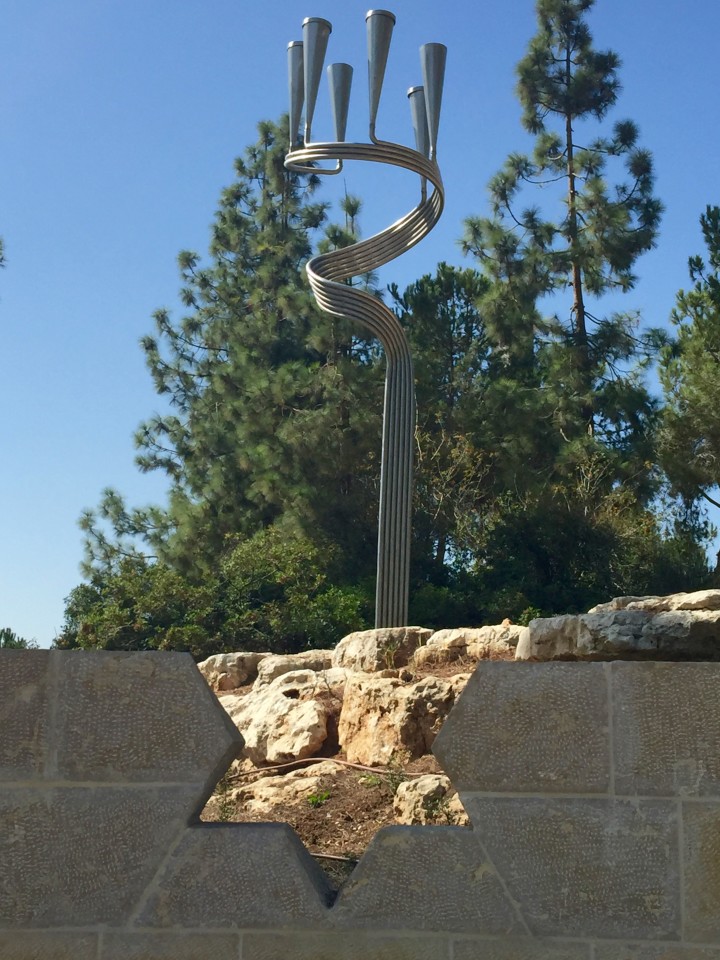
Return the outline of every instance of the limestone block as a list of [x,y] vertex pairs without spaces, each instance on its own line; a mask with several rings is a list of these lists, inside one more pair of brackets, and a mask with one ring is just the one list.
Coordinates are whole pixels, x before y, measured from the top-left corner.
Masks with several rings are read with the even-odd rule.
[[718,668],[706,663],[618,663],[611,664],[613,700],[613,729],[616,793],[664,796],[720,796],[720,699],[718,695]]
[[169,859],[153,891],[139,913],[137,927],[237,928],[250,927],[306,927],[316,925],[326,917],[330,889],[325,875],[310,856],[295,833],[285,824],[204,824],[188,830]]
[[51,653],[58,672],[58,703],[52,727],[57,756],[58,779],[111,782],[191,782],[208,785],[208,793],[241,749],[241,738],[187,654],[160,652],[137,653],[76,651]]
[[230,932],[222,933],[136,933],[124,931],[107,933],[104,938],[101,960],[237,960],[239,953],[239,934]]
[[678,944],[641,944],[629,945],[617,943],[608,944],[598,943],[595,947],[594,960],[720,960],[720,948],[696,946],[686,946]]
[[453,946],[453,960],[591,960],[590,946],[586,943],[555,943],[527,938],[504,938],[499,940],[455,940]]
[[237,688],[256,678],[259,663],[271,655],[264,652],[233,652],[212,656],[197,664],[198,669],[212,688],[219,692]]
[[720,610],[690,609],[665,609],[669,602],[668,598],[651,598],[656,607],[649,607],[650,600],[629,602],[625,608],[614,610],[603,610],[578,616],[569,616],[532,620],[527,635],[518,642],[515,659],[551,660],[556,659],[667,659],[720,660]]
[[332,922],[347,928],[355,927],[436,931],[471,932],[489,935],[519,933],[517,917],[496,873],[470,831],[460,827],[397,826],[380,829],[341,892],[331,915]]
[[22,931],[17,930],[9,931],[0,929],[0,957],[4,960],[98,960],[98,938],[96,933],[67,933],[59,931],[46,932]]
[[689,941],[718,943],[720,939],[720,803],[687,802],[682,805],[684,826],[682,859],[685,882],[684,886],[685,902],[685,936]]
[[707,660],[720,660],[720,610],[695,610],[679,609],[660,613],[653,616],[643,629],[642,638],[643,649],[656,649],[663,658]]
[[49,651],[21,650],[0,650],[0,782],[11,780],[27,780],[42,777],[47,747],[48,677]]
[[565,659],[573,657],[576,649],[579,624],[579,617],[572,615],[531,620],[526,632],[519,639],[515,655],[518,660],[536,659],[540,660]]
[[182,831],[198,800],[198,787],[176,785],[165,787],[106,787],[102,788],[68,787],[41,790],[21,788],[0,793],[0,926],[89,926],[124,923],[145,887],[149,884],[175,838]]
[[462,798],[477,834],[533,935],[548,936],[654,939],[680,938],[680,899],[678,869],[678,831],[675,802],[655,800],[633,801],[589,799],[489,798],[464,794]]
[[247,934],[243,940],[243,960],[449,960],[449,943],[447,938],[430,939],[426,936],[418,937],[398,937],[376,936],[360,931],[353,931],[351,936],[347,933]]
[[447,681],[430,676],[413,683],[405,683],[397,678],[386,678],[356,674],[350,676],[346,687],[338,729],[339,741],[349,761],[371,765],[382,765],[390,761],[395,752],[404,752],[413,759],[429,753],[434,740],[453,704],[455,696],[453,686]]
[[492,662],[479,664],[433,745],[433,752],[461,795],[466,791],[499,792],[604,793],[609,783],[608,690],[604,664],[551,663],[533,664]]
[[259,664],[254,689],[258,690],[269,684],[276,678],[286,673],[301,670],[311,670],[316,671],[328,669],[332,664],[334,650],[313,649],[294,654],[268,656]]
[[416,649],[427,641],[434,631],[414,626],[387,628],[351,633],[342,639],[333,652],[332,665],[350,670],[371,673],[385,668],[406,666]]
[[720,589],[689,592],[683,592],[665,596],[645,596],[641,597],[629,596],[616,598],[607,603],[597,605],[591,609],[589,613],[605,612],[626,609],[631,610],[645,610],[653,613],[676,610],[715,610],[720,609]]

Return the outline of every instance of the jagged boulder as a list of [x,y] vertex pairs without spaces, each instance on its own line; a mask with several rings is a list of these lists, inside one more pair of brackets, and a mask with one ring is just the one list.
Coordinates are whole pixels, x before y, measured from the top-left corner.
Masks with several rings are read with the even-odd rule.
[[427,774],[422,776],[400,783],[395,794],[393,805],[396,820],[402,824],[412,825],[432,823],[444,823],[463,826],[468,824],[469,820],[460,800],[448,777],[440,774]]
[[382,669],[402,667],[407,665],[415,651],[433,635],[431,630],[419,627],[393,627],[351,633],[342,639],[333,652],[332,665],[356,672],[373,673]]
[[278,677],[284,674],[301,670],[322,671],[332,666],[333,650],[314,649],[294,654],[278,655],[268,655],[258,667],[255,689],[259,689],[270,684]]
[[356,674],[348,678],[339,724],[338,737],[349,761],[370,765],[385,765],[397,752],[411,759],[429,753],[435,737],[455,700],[455,689],[450,682],[429,676],[417,682],[407,683],[398,678],[381,678]]
[[517,646],[516,658],[522,660],[588,659],[634,659],[720,660],[720,591],[700,591],[692,594],[678,594],[667,597],[622,597],[596,607],[587,614],[538,619],[532,621]]
[[[242,754],[258,766],[282,763],[315,755],[322,747],[328,735],[329,708],[322,700],[310,698],[308,689],[309,677],[291,677],[283,674],[273,683],[257,692],[253,690],[245,696],[224,695],[219,700],[241,733],[245,742]],[[319,676],[309,671],[296,671],[302,674],[312,674],[313,680]],[[305,698],[300,697],[303,690]]]
[[255,679],[260,663],[270,655],[266,653],[250,652],[234,652],[211,656],[197,665],[199,670],[214,691],[225,691],[234,689],[244,685]]
[[525,628],[514,624],[504,623],[497,625],[489,625],[478,628],[461,628],[440,630],[432,634],[425,645],[416,650],[412,659],[412,665],[418,669],[428,669],[437,664],[443,664],[463,659],[477,660],[486,659],[512,659],[519,640]]

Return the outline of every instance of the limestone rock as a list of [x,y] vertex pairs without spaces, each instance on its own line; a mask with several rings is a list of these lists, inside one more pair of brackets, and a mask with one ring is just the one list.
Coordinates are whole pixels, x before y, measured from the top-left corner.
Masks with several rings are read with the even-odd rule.
[[428,774],[417,778],[403,782],[399,785],[394,798],[393,807],[397,821],[402,824],[446,823],[456,825],[467,825],[469,819],[447,776],[436,774]]
[[[647,598],[628,601],[624,608],[590,613],[583,615],[531,620],[527,635],[517,644],[516,659],[552,660],[557,659],[720,659],[720,610],[702,609],[692,606],[697,602],[714,602],[708,599],[694,600],[692,594],[667,598]],[[671,604],[675,605],[673,609],[663,609]],[[703,591],[709,595],[716,591]]]
[[590,610],[590,614],[610,612],[620,610],[642,610],[653,613],[688,610],[720,610],[720,590],[712,589],[690,592],[683,592],[666,596],[646,596],[640,597],[630,596],[615,598],[607,603],[597,605]]
[[301,669],[282,674],[277,677],[267,686],[253,687],[250,697],[261,697],[271,692],[281,693],[286,697],[297,700],[306,700],[329,695],[338,699],[342,699],[348,675],[348,671],[338,668],[317,671],[308,669]]
[[306,798],[318,790],[322,778],[337,775],[338,765],[329,760],[325,760],[301,769],[291,771],[281,776],[267,776],[233,790],[231,796],[234,801],[242,804],[244,809],[252,814],[271,814],[278,804],[291,803],[297,800]]
[[243,736],[245,743],[243,754],[257,766],[280,763],[312,756],[318,752],[327,737],[328,710],[321,702],[311,699],[302,700],[281,689],[271,687],[260,695],[251,693],[245,696],[224,695],[219,698],[221,703]]
[[351,633],[342,639],[333,652],[332,665],[355,671],[370,673],[387,668],[406,666],[416,649],[427,641],[432,636],[432,631],[421,627],[412,626],[377,629]]
[[217,691],[225,691],[235,689],[256,678],[260,662],[270,655],[266,653],[248,652],[235,652],[211,656],[197,665],[199,670],[213,689]]
[[416,668],[429,668],[434,664],[442,664],[466,658],[475,660],[488,659],[512,659],[517,645],[524,628],[507,622],[499,625],[489,625],[478,628],[461,628],[440,630],[433,634],[428,640],[426,645],[415,651],[412,662]]
[[275,679],[283,674],[300,670],[324,670],[331,666],[333,650],[307,650],[296,654],[278,655],[267,655],[258,668],[255,689],[259,689],[268,685]]
[[417,682],[404,684],[400,679],[371,677],[357,674],[351,675],[346,686],[338,733],[340,742],[349,761],[372,765],[385,765],[397,751],[411,758],[419,757],[429,752],[436,735],[454,702],[455,696],[452,684],[439,678],[427,677]]

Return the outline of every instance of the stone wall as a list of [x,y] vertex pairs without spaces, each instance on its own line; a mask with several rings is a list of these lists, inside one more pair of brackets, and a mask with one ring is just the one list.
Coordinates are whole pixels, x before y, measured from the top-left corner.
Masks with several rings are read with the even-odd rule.
[[322,872],[290,829],[280,824],[199,824],[199,811],[241,745],[239,736],[189,658],[182,655],[0,651],[0,960],[720,960],[720,663],[481,663],[435,743],[435,752],[459,791],[475,827],[389,827],[380,831],[335,902]]

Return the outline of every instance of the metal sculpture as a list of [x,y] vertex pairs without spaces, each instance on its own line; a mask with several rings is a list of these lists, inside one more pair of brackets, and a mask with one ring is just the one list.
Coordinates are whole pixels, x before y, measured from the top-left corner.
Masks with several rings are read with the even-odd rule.
[[[353,68],[347,64],[331,64],[327,69],[335,131],[335,142],[312,142],[311,129],[331,24],[320,17],[303,20],[303,40],[288,44],[291,149],[284,162],[288,170],[318,174],[338,174],[346,160],[370,161],[398,166],[421,176],[421,200],[412,211],[378,234],[350,246],[311,258],[306,267],[311,288],[320,307],[331,314],[352,319],[365,326],[383,345],[387,363],[384,402],[375,617],[376,628],[407,625],[415,405],[412,357],[407,338],[397,318],[378,298],[343,282],[377,269],[416,245],[435,226],[444,206],[444,192],[436,154],[446,54],[443,44],[424,44],[420,49],[423,83],[408,90],[415,136],[416,150],[375,137],[376,120],[395,17],[386,10],[369,10],[367,17],[369,98],[370,102],[369,143],[345,143],[345,135]],[[304,137],[297,138],[304,101],[305,105]],[[329,160],[337,163],[332,169],[320,166]]]

